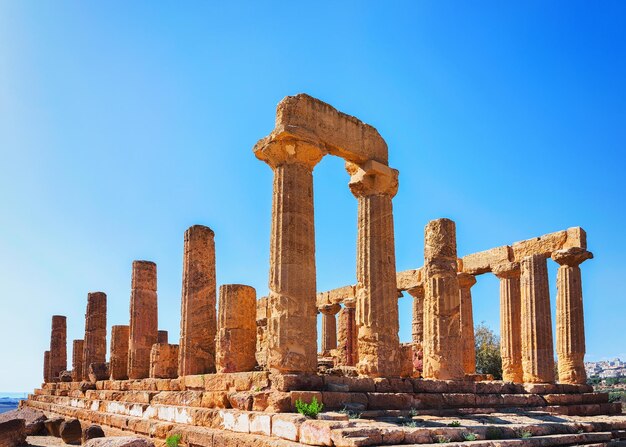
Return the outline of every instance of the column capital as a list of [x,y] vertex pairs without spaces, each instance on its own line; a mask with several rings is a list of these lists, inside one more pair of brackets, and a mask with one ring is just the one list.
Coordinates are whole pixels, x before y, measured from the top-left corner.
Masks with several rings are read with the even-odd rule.
[[593,258],[593,254],[585,249],[577,247],[569,248],[568,249],[558,250],[552,253],[552,259],[560,265],[572,267],[577,266],[586,260]]
[[354,298],[350,298],[348,299],[344,299],[343,302],[344,307],[350,309],[355,309],[356,307],[356,299]]
[[520,277],[520,262],[507,262],[492,266],[492,273],[500,279],[516,278]]
[[417,298],[421,298],[423,299],[425,295],[425,291],[424,286],[423,284],[419,284],[414,287],[407,289],[407,291],[412,297]]
[[463,272],[459,272],[458,274],[457,272],[457,276],[459,287],[460,288],[465,289],[469,289],[474,285],[475,285],[477,281],[474,275],[467,273]]
[[254,148],[255,157],[267,163],[272,169],[285,164],[300,164],[308,167],[312,170],[327,152],[320,143],[297,139],[262,139]]
[[362,164],[358,164],[350,162],[346,162],[346,169],[350,176],[349,186],[351,191],[355,197],[360,197],[374,195],[388,195],[394,197],[398,189],[398,170],[392,168],[374,160],[370,160]]
[[325,315],[334,315],[338,313],[342,307],[338,304],[325,304],[321,306],[318,309],[319,312]]

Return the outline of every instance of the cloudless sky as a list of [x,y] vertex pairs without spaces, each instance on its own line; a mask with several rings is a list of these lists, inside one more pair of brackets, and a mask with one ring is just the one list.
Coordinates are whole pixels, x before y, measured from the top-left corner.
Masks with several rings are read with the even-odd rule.
[[[299,2],[33,1],[0,0],[0,391],[28,391],[41,384],[43,353],[49,346],[51,314],[68,316],[68,353],[73,339],[83,338],[87,291],[103,290],[108,296],[108,326],[128,324],[131,262],[145,258],[158,264],[159,324],[175,343],[179,331],[183,233],[192,224],[206,224],[216,232],[217,283],[245,283],[256,287],[259,297],[267,293],[272,170],[253,156],[252,146],[272,130],[276,105],[283,97],[305,91],[376,127],[389,145],[390,165],[400,170],[400,189],[394,201],[397,269],[417,268],[423,264],[423,227],[431,218],[448,217],[457,222],[459,256],[574,226],[583,226],[595,258],[582,264],[588,360],[626,356],[626,292],[624,176],[626,141],[626,3],[619,1],[484,2],[480,1]],[[348,178],[340,158],[327,157],[314,169],[318,291],[355,283],[356,201],[347,188]],[[482,275],[473,290],[475,322],[484,321],[499,333],[498,281],[491,275]],[[400,299],[400,340],[410,341],[411,304],[408,295]],[[550,260],[552,302],[554,307],[556,268]]]

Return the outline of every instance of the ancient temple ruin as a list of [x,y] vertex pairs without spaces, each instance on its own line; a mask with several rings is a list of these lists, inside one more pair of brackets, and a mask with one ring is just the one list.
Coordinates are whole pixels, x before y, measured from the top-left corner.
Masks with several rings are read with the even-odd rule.
[[[621,413],[621,407],[587,385],[584,367],[585,337],[580,263],[593,257],[587,249],[585,230],[576,227],[462,256],[458,254],[455,222],[439,218],[426,224],[423,264],[416,256],[415,269],[396,272],[392,200],[398,189],[398,171],[388,165],[388,147],[376,129],[305,94],[284,98],[278,105],[275,128],[254,146],[254,156],[268,164],[274,174],[268,296],[261,297],[247,284],[216,285],[214,231],[196,224],[184,233],[180,341],[169,344],[167,333],[158,329],[157,265],[149,261],[134,261],[132,266],[129,320],[113,326],[107,362],[107,296],[102,292],[88,293],[84,339],[72,341],[72,370],[67,369],[66,317],[53,316],[50,349],[44,353],[43,384],[24,405],[121,430],[163,439],[171,434],[181,434],[184,443],[195,446],[240,445],[333,445],[428,444],[442,434],[459,441],[469,429],[480,439],[489,439],[486,425],[470,423],[483,414],[510,414],[521,428],[561,437],[540,445],[590,444],[618,439],[607,431],[626,428],[626,419],[610,415]],[[356,283],[320,293],[316,289],[313,169],[326,154],[343,158],[349,177],[348,186],[358,203]],[[482,274],[494,273],[500,282],[500,325],[503,380],[477,373],[471,289]],[[412,341],[399,343],[398,297],[405,292],[413,298]],[[552,330],[547,262],[557,262],[556,335]],[[313,420],[295,412],[296,401],[308,403],[314,399],[324,404],[324,412]],[[468,420],[464,427],[443,429],[416,423],[432,417]],[[528,414],[559,414],[562,422],[538,429]],[[554,348],[556,343],[559,377],[555,377]],[[513,438],[511,429],[499,428],[503,437]]]

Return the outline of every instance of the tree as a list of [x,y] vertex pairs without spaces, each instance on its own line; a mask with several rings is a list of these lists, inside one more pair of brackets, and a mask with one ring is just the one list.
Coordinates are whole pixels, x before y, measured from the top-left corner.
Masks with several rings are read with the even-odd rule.
[[492,374],[495,380],[502,380],[502,363],[500,351],[500,340],[490,328],[486,326],[485,322],[482,322],[475,327],[476,370],[480,374]]

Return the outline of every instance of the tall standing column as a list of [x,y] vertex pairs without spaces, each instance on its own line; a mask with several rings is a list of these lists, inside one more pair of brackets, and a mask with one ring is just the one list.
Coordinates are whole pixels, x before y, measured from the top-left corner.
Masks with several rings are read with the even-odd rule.
[[104,363],[106,360],[106,311],[107,307],[106,298],[106,294],[102,292],[90,292],[88,296],[85,318],[85,332],[83,353],[82,360],[82,379],[89,380],[89,365],[92,363]]
[[54,315],[52,318],[51,339],[50,346],[50,381],[59,381],[59,372],[67,370],[67,355],[66,332],[66,316]]
[[256,290],[250,286],[237,284],[229,284],[220,286],[218,327],[216,350],[216,368],[218,373],[252,371],[256,364]]
[[346,168],[351,176],[349,186],[358,203],[356,318],[358,330],[358,352],[359,360],[357,367],[359,374],[373,377],[386,376],[399,376],[401,371],[401,356],[398,332],[399,328],[398,311],[392,200],[398,189],[398,171],[375,161],[369,161],[361,165],[346,162]]
[[357,351],[357,340],[356,311],[356,301],[353,299],[347,299],[343,300],[344,308],[339,312],[338,337],[339,365],[350,366],[355,366],[358,360]]
[[463,369],[465,374],[476,374],[476,357],[472,300],[471,287],[476,283],[476,279],[473,275],[466,273],[458,273],[457,277],[459,285],[461,338],[463,361]]
[[500,281],[500,327],[501,343],[500,347],[502,363],[502,368],[503,380],[509,382],[519,383],[523,382],[522,358],[521,323],[521,301],[520,278],[520,265],[516,262],[511,262],[498,265],[493,267],[492,271]]
[[550,302],[546,257],[541,255],[532,255],[521,259],[521,325],[523,382],[528,383],[554,383],[554,358]]
[[157,287],[157,272],[155,263],[148,261],[133,261],[131,292],[130,314],[129,358],[128,365],[128,379],[141,379],[149,376],[151,346],[157,342],[158,332]]
[[316,282],[313,185],[312,170],[325,154],[317,145],[298,140],[281,140],[259,145],[255,148],[255,155],[272,167],[274,174],[271,234],[270,241],[270,263],[268,309],[268,367],[271,371],[289,373],[313,373],[317,371]]
[[331,350],[337,349],[337,331],[336,318],[335,316],[341,308],[339,304],[329,304],[318,308],[322,315],[322,322],[321,326],[322,338],[321,348],[323,355],[329,355]]
[[124,380],[128,379],[129,338],[129,326],[125,325],[117,325],[111,328],[110,364],[110,374],[111,380]]
[[424,271],[425,281],[424,322],[423,373],[424,378],[451,380],[459,380],[464,378],[460,324],[460,296],[457,275],[457,255],[455,222],[448,219],[438,219],[429,222],[425,229],[425,244],[424,248],[425,258]]
[[413,297],[412,308],[412,342],[421,349],[424,335],[423,326],[424,298],[425,291],[423,285],[415,287],[406,291]]
[[48,383],[51,381],[50,378],[50,351],[45,351],[44,354],[43,373],[44,383]]
[[84,344],[84,340],[73,340],[72,359],[72,381],[76,382],[80,382],[83,378],[83,362]]
[[586,260],[593,258],[592,253],[580,248],[572,248],[557,251],[552,254],[552,259],[560,265],[557,272],[556,335],[559,382],[573,384],[585,384],[587,379],[584,365],[585,341],[582,284],[580,264]]
[[179,376],[210,373],[215,371],[216,303],[215,249],[214,238],[214,232],[206,226],[195,225],[186,230],[184,237],[183,278],[181,308],[181,322],[179,354]]

